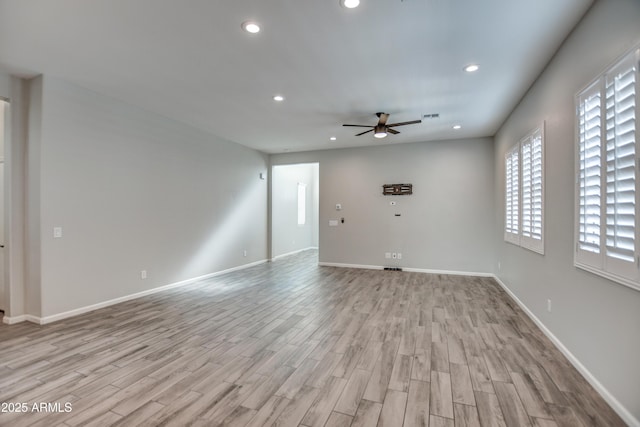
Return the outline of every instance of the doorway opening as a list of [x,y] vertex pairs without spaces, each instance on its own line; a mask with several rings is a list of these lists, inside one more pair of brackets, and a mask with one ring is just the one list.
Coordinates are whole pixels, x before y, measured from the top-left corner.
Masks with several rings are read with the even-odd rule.
[[271,227],[271,259],[274,260],[278,258],[309,250],[315,250],[316,254],[319,247],[319,163],[305,163],[304,164],[282,165],[276,165],[272,166]]
[[0,98],[0,323],[7,310],[8,300],[6,265],[5,244],[6,237],[5,228],[5,210],[7,205],[6,201],[5,180],[5,144],[7,129],[6,122],[6,118],[8,114],[8,103]]

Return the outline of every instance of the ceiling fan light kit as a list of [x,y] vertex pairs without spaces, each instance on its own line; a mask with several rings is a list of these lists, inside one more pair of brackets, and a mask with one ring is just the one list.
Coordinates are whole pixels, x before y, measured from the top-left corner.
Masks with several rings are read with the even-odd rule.
[[340,0],[339,2],[342,7],[348,8],[350,9],[358,7],[360,3],[360,0]]
[[374,137],[379,138],[384,138],[388,135],[384,126],[376,126],[374,132]]

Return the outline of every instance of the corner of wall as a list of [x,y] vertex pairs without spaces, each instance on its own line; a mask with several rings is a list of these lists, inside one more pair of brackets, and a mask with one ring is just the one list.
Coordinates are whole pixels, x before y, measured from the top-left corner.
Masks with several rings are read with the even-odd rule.
[[26,276],[25,299],[26,315],[40,317],[42,312],[41,295],[41,213],[40,199],[41,179],[41,150],[43,134],[43,114],[44,76],[40,75],[27,82],[27,105],[25,174],[26,178],[25,187],[26,200],[25,249],[26,256],[25,265]]

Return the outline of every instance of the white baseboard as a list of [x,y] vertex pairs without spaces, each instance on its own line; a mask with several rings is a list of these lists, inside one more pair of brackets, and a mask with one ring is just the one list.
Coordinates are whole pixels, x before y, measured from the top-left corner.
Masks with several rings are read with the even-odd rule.
[[9,318],[5,316],[3,321],[8,324],[13,324],[26,321],[42,325],[72,317],[127,301],[175,288],[187,285],[192,283],[235,271],[244,269],[268,262],[265,259],[216,272],[162,286],[132,294],[127,295],[102,302],[60,313],[43,317],[28,315],[17,316]]
[[271,261],[275,261],[281,258],[287,257],[293,255],[306,251],[311,250],[316,250],[319,248],[317,247],[309,247],[305,248],[293,251],[283,254],[281,254],[271,258]]
[[5,315],[3,318],[3,323],[10,325],[27,321],[27,316],[23,315],[11,317]]
[[318,265],[321,266],[336,267],[343,268],[366,269],[379,270],[383,270],[383,266],[370,265],[350,264],[341,263],[323,262],[318,262]]
[[479,272],[456,271],[448,270],[425,269],[413,268],[402,268],[403,271],[410,272],[414,272],[434,274],[453,275],[471,276],[480,277],[494,277],[493,273]]
[[619,402],[571,352],[517,296],[495,275],[491,275],[497,282],[528,316],[563,354],[580,373],[622,419],[626,423],[630,426],[640,427],[640,421],[636,418]]
[[[492,273],[472,272],[458,271],[414,268],[408,267],[399,267],[405,272],[414,272],[434,274],[454,275],[458,275],[482,277],[495,277]],[[385,266],[352,264],[324,262],[318,262],[318,265],[323,266],[363,269],[382,270],[386,267]]]
[[2,319],[3,323],[10,325],[19,323],[27,321],[33,323],[40,324],[40,318],[36,316],[30,315],[21,315],[17,316],[11,317],[5,315]]

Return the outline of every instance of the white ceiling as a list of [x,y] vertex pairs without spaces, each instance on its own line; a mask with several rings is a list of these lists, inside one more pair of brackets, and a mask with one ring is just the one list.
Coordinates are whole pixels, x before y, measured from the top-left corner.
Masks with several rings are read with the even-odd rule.
[[[0,70],[27,77],[45,73],[205,130],[229,140],[269,153],[434,140],[493,135],[594,0],[362,0],[359,9],[347,10],[332,0],[0,0]],[[441,117],[398,129],[403,133],[378,140],[369,134],[355,138],[358,128],[343,128],[342,123],[376,124],[375,111],[391,113],[389,123],[420,119],[424,114],[439,113]],[[263,30],[255,36],[243,32],[239,25],[250,18],[260,22]],[[465,64],[480,63],[480,70],[472,75],[461,70]],[[271,97],[280,92],[287,99],[276,104]],[[461,130],[453,131],[453,124],[463,125]]]

